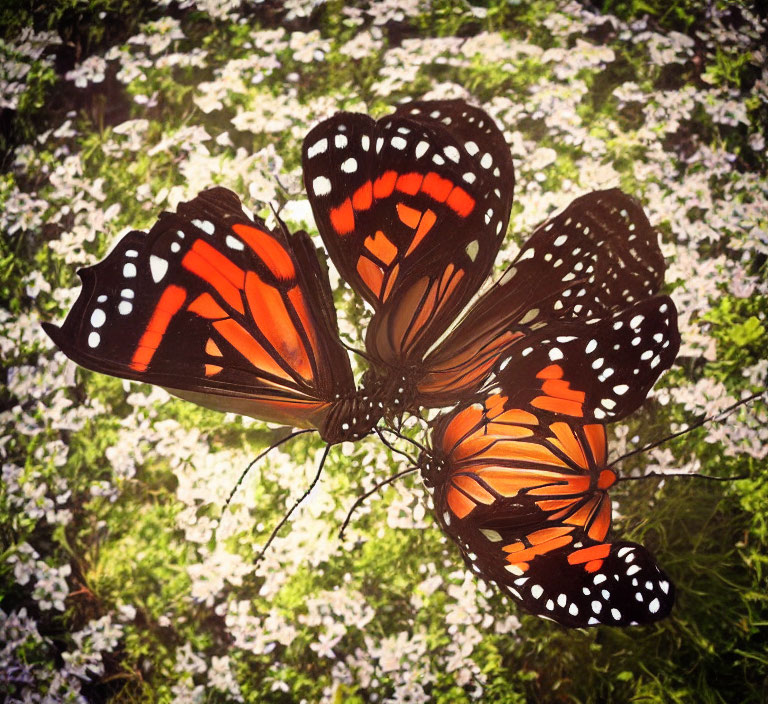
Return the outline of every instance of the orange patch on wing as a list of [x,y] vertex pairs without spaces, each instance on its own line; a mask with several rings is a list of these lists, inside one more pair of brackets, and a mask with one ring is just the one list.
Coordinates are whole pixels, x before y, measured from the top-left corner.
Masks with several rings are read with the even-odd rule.
[[610,527],[612,509],[611,508],[611,503],[607,496],[604,496],[602,500],[597,514],[593,519],[588,531],[589,537],[595,540],[603,540],[607,534]]
[[435,200],[439,202],[445,202],[455,185],[450,180],[442,178],[436,172],[429,172],[426,175],[421,186],[421,191],[430,196]]
[[288,291],[288,297],[294,308],[308,337],[316,359],[319,355],[317,334],[308,310],[303,294],[297,285]]
[[421,174],[414,172],[402,175],[397,179],[395,187],[398,191],[411,195],[415,195],[419,190],[422,184],[424,178]]
[[387,265],[391,264],[397,254],[397,248],[386,236],[381,230],[378,230],[373,237],[367,237],[364,242],[364,246],[375,256],[381,261]]
[[499,494],[506,497],[514,497],[522,490],[545,485],[548,489],[553,488],[552,485],[560,480],[561,475],[552,472],[530,471],[517,469],[491,468],[481,468],[474,471],[486,484],[490,486]]
[[551,541],[561,536],[566,535],[572,532],[574,528],[562,526],[564,527],[551,527],[532,532],[528,535],[528,539],[532,545],[536,545]]
[[373,199],[373,185],[371,181],[367,181],[355,191],[352,197],[352,205],[355,211],[364,211],[371,207]]
[[271,374],[293,382],[292,378],[257,341],[240,325],[231,319],[213,322],[213,327],[244,357],[259,371]]
[[550,396],[567,400],[576,401],[580,403],[584,402],[586,396],[585,392],[580,391],[570,388],[570,382],[560,379],[547,379],[542,385],[542,391],[546,394]]
[[354,230],[355,224],[354,212],[351,199],[347,198],[342,204],[335,208],[331,209],[330,214],[331,223],[337,234],[342,235],[348,234]]
[[208,355],[213,356],[219,357],[223,356],[221,351],[212,338],[209,338],[206,343],[205,351]]
[[554,433],[555,438],[551,438],[551,442],[562,451],[575,463],[584,470],[588,470],[589,466],[583,448],[575,435],[573,430],[569,424],[562,422],[555,422],[550,425],[550,431]]
[[590,573],[593,573],[599,570],[602,566],[604,561],[602,560],[592,560],[584,565],[584,570]]
[[478,505],[461,492],[454,488],[449,488],[446,494],[446,500],[450,509],[457,518],[461,519],[468,515]]
[[428,290],[426,298],[422,303],[421,308],[417,316],[413,322],[404,341],[404,346],[409,345],[413,340],[417,336],[422,332],[423,328],[429,320],[435,311],[435,307],[437,296],[437,286],[433,283]]
[[605,490],[612,486],[617,480],[617,475],[611,470],[605,469],[600,472],[598,480],[598,488],[604,490]]
[[397,263],[389,273],[387,280],[386,286],[381,300],[384,302],[387,300],[393,288],[395,282],[398,276],[400,265]]
[[169,285],[163,292],[139,342],[134,352],[130,365],[135,371],[142,372],[146,370],[162,340],[173,316],[180,310],[188,294],[184,288],[174,285]]
[[402,351],[403,342],[417,312],[418,308],[421,304],[427,291],[429,284],[429,279],[425,276],[415,282],[399,301],[400,305],[396,309],[392,315],[390,328],[391,332],[391,337],[396,343],[398,352]]
[[[492,461],[515,462],[529,462],[543,464],[555,467],[568,467],[566,463],[555,455],[546,447],[538,443],[503,439],[495,443],[486,450],[471,447],[472,441],[463,444],[462,448],[475,451],[480,450],[479,457]],[[487,442],[487,438],[478,438],[478,440]]]
[[499,416],[495,418],[496,422],[510,424],[521,424],[534,426],[539,424],[536,416],[527,411],[519,409],[509,409]]
[[224,367],[218,366],[220,365],[205,364],[205,376],[212,376],[221,372]]
[[424,213],[418,225],[418,228],[410,244],[405,256],[409,256],[420,243],[434,225],[436,221],[436,214],[431,209],[427,209]]
[[397,178],[397,173],[391,170],[386,172],[374,181],[373,186],[373,197],[376,199],[386,198],[390,195],[394,189]]
[[285,281],[294,279],[296,275],[294,263],[290,254],[283,245],[276,238],[260,229],[240,223],[233,225],[233,231],[240,236],[259,257],[273,274],[278,278]]
[[400,202],[396,204],[396,209],[400,220],[407,226],[413,229],[417,227],[422,216],[422,212],[406,205]]
[[223,319],[229,317],[227,313],[216,302],[211,295],[207,293],[203,293],[193,300],[189,305],[187,309],[191,312],[207,319]]
[[585,527],[589,524],[595,514],[595,510],[599,508],[601,500],[599,496],[596,495],[589,498],[578,510],[574,512],[567,518],[565,522],[570,525]]
[[473,405],[464,409],[455,415],[447,425],[443,434],[441,444],[442,449],[447,453],[451,453],[459,441],[472,431],[477,427],[482,418],[482,410],[478,407]]
[[446,200],[447,205],[457,213],[461,217],[466,217],[473,211],[475,204],[475,200],[460,187],[455,186]]
[[569,564],[573,565],[582,564],[594,560],[607,558],[610,552],[610,544],[605,543],[589,547],[577,550],[568,555],[567,560]]
[[533,496],[550,495],[557,496],[583,494],[589,490],[590,486],[590,477],[587,475],[573,475],[559,474],[557,477],[557,483],[549,486],[542,486],[530,490],[529,494]]
[[361,256],[358,260],[356,269],[362,280],[376,298],[380,297],[384,273],[376,264],[366,257]]
[[555,364],[553,364],[546,367],[541,370],[536,374],[536,378],[541,379],[561,379],[564,373],[562,367]]
[[583,417],[583,412],[582,404],[575,401],[568,401],[560,399],[556,399],[548,396],[540,396],[535,398],[531,401],[531,405],[540,409],[574,417]]
[[569,534],[564,536],[552,539],[521,551],[510,554],[507,558],[507,562],[514,563],[525,561],[529,561],[538,556],[552,551],[571,543],[573,539]]
[[563,499],[541,500],[536,502],[541,509],[545,511],[556,511],[569,508],[575,503],[573,498],[568,499]]
[[495,500],[493,495],[480,485],[474,477],[463,475],[457,475],[452,477],[452,481],[455,486],[462,490],[476,501],[488,505],[492,504]]
[[278,290],[267,284],[253,271],[249,271],[246,277],[245,292],[251,314],[259,330],[288,365],[292,369],[307,380],[312,379],[312,371],[306,351],[292,319]]
[[189,271],[209,283],[230,306],[243,315],[244,309],[240,292],[244,283],[245,272],[235,265],[207,243],[201,240],[196,240],[192,247],[186,254],[182,260],[182,266]]
[[[605,427],[600,424],[590,424],[584,426],[584,431],[595,462],[598,466],[604,464],[606,460],[606,438]],[[599,488],[608,488],[602,486]]]

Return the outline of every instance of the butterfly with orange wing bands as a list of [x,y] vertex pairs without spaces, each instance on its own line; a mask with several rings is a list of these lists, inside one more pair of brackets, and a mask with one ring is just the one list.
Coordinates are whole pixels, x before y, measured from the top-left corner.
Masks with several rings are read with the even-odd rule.
[[135,230],[124,237],[100,264],[81,270],[83,290],[62,326],[44,325],[51,338],[72,359],[87,368],[120,377],[161,385],[176,395],[209,407],[318,431],[328,443],[357,439],[370,431],[384,414],[450,405],[476,395],[502,352],[523,342],[532,330],[559,320],[593,318],[658,292],[664,266],[653,232],[637,203],[617,190],[598,192],[581,198],[536,230],[509,270],[456,321],[489,273],[507,228],[514,181],[512,161],[501,131],[484,111],[460,101],[409,102],[378,122],[360,114],[340,113],[316,126],[305,139],[303,153],[305,180],[322,239],[342,276],[375,309],[364,341],[371,368],[356,389],[347,353],[339,338],[330,284],[307,233],[272,229],[246,209],[232,191],[215,187],[161,216],[148,234]]
[[564,323],[533,333],[520,353],[500,361],[481,402],[462,405],[433,422],[432,449],[420,458],[422,476],[433,497],[435,515],[443,530],[457,542],[468,566],[482,578],[495,582],[528,612],[574,628],[602,624],[622,626],[652,622],[669,614],[674,600],[674,587],[643,546],[631,542],[606,540],[611,521],[611,504],[607,491],[618,477],[608,466],[604,421],[622,419],[638,407],[662,371],[673,363],[679,344],[675,309],[669,297],[648,298],[613,316],[586,324]]
[[83,290],[62,326],[44,326],[56,344],[81,366],[119,377],[159,384],[178,396],[209,407],[319,431],[328,444],[365,436],[380,420],[424,407],[459,406],[433,423],[432,451],[422,458],[422,473],[434,496],[439,524],[458,542],[472,570],[497,583],[528,610],[572,626],[644,622],[661,617],[670,610],[674,591],[644,547],[605,540],[611,520],[606,491],[616,476],[606,465],[605,423],[625,416],[641,403],[660,372],[672,364],[678,344],[673,302],[658,295],[665,273],[656,235],[636,201],[615,189],[582,196],[535,230],[512,264],[486,292],[470,302],[490,272],[508,225],[514,182],[512,159],[501,132],[486,113],[461,101],[409,102],[378,122],[364,115],[340,113],[314,127],[303,143],[304,178],[321,237],[339,273],[374,310],[364,341],[370,368],[356,389],[347,352],[340,341],[330,283],[308,234],[269,228],[225,188],[213,188],[160,217],[148,234],[133,230],[100,263],[81,271]]

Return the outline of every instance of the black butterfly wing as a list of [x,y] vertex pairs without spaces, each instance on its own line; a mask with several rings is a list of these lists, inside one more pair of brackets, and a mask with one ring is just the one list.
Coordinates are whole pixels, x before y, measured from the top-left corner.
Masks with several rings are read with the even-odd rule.
[[313,128],[305,140],[303,150],[304,179],[318,227],[331,257],[344,278],[373,308],[374,314],[366,335],[366,347],[374,361],[402,369],[418,362],[455,319],[488,274],[506,230],[512,198],[514,175],[510,152],[499,129],[485,112],[460,101],[413,102],[399,107],[394,114],[377,121],[362,115],[340,113]]
[[149,233],[134,231],[124,236],[101,263],[79,271],[83,285],[80,295],[62,326],[44,325],[46,332],[69,357],[86,368],[116,376],[161,385],[183,398],[211,407],[302,427],[323,428],[334,400],[355,393],[354,381],[346,351],[339,341],[330,288],[306,232],[292,235],[271,229],[242,206],[234,192],[214,187],[178,207],[177,213],[163,213]]
[[536,329],[567,320],[589,321],[609,316],[639,301],[657,295],[663,282],[665,266],[656,234],[636,200],[616,189],[594,192],[576,199],[565,210],[539,226],[526,243],[513,263],[494,285],[473,304],[462,320],[425,360],[425,374],[419,385],[418,403],[429,406],[439,406],[477,390],[504,349]]
[[610,529],[611,507],[607,491],[617,477],[606,465],[605,428],[600,424],[584,424],[571,420],[554,419],[547,412],[531,407],[508,407],[504,396],[493,394],[482,404],[467,405],[440,418],[433,428],[431,456],[422,457],[422,474],[432,492],[436,517],[444,531],[457,543],[469,568],[481,577],[497,584],[525,610],[573,628],[602,624],[622,626],[652,622],[668,615],[674,602],[674,587],[643,545],[605,540]]

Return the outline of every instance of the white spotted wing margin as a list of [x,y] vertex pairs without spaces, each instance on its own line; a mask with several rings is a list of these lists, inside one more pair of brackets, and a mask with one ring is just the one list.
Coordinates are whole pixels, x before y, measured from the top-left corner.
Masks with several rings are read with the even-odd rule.
[[508,398],[508,407],[531,404],[535,408],[561,416],[577,418],[585,422],[612,422],[626,417],[640,406],[661,374],[674,363],[681,339],[677,327],[677,312],[672,299],[667,296],[659,296],[639,302],[612,317],[584,324],[568,321],[550,325],[522,339],[510,347],[498,363],[489,386],[500,389]]
[[[571,564],[568,559],[573,549],[563,549],[535,557],[528,572],[518,576],[503,569],[497,570],[491,576],[505,594],[511,597],[528,612],[554,621],[564,626],[576,628],[604,625],[623,627],[648,624],[664,618],[671,612],[675,599],[675,588],[668,576],[662,571],[649,551],[641,545],[623,540],[608,544],[611,550],[598,569],[589,572],[583,564]],[[599,545],[587,539],[582,546],[587,548]]]
[[61,327],[45,324],[44,329],[65,354],[82,366],[101,373],[163,386],[176,395],[217,410],[230,411],[300,427],[323,428],[332,400],[356,393],[347,353],[339,340],[329,283],[307,234],[271,230],[240,203],[238,196],[225,188],[213,188],[178,206],[177,213],[163,212],[149,233],[133,231],[124,236],[102,262],[78,272],[82,280],[81,293]]

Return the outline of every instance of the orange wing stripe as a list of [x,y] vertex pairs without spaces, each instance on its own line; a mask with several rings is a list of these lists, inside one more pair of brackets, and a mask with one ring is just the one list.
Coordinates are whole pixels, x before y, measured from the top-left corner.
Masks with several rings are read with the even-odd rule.
[[446,496],[446,500],[450,509],[454,515],[461,519],[468,515],[473,510],[476,508],[477,504],[455,488],[452,487],[448,489]]
[[561,379],[564,373],[562,367],[558,365],[554,364],[546,367],[537,373],[536,378],[541,379]]
[[293,305],[312,346],[315,358],[319,358],[319,352],[317,335],[308,310],[306,304],[303,294],[297,285],[288,291],[288,295],[289,299]]
[[186,290],[176,285],[170,285],[163,292],[148,323],[133,355],[130,365],[135,371],[142,372],[146,370],[160,343],[173,317],[181,308],[187,296]]
[[193,300],[188,307],[189,311],[207,319],[223,319],[229,317],[227,313],[216,302],[211,295],[207,293],[203,293]]
[[[604,425],[599,424],[590,424],[584,426],[584,431],[593,456],[596,464],[601,467],[606,461],[606,437]],[[607,486],[602,486],[599,488],[607,488]]]
[[584,450],[580,443],[576,437],[573,430],[569,424],[562,422],[557,422],[550,425],[550,431],[554,433],[555,438],[551,439],[552,443],[560,448],[573,462],[586,471],[588,471],[589,467]]
[[330,211],[330,217],[331,223],[338,235],[344,235],[353,231],[355,227],[354,211],[351,199],[347,198],[341,205],[335,208]]
[[400,220],[407,226],[413,229],[417,228],[423,212],[408,206],[400,202],[396,204],[396,209]]
[[427,209],[424,213],[418,225],[418,228],[408,249],[405,256],[408,256],[420,243],[436,222],[436,214],[431,209]]
[[447,453],[452,452],[459,440],[463,437],[479,424],[482,418],[482,411],[477,405],[472,405],[461,411],[452,418],[444,431],[441,445],[443,450]]
[[610,528],[611,517],[612,511],[611,502],[607,495],[603,495],[598,513],[594,518],[591,525],[588,530],[589,537],[595,540],[603,540],[606,536]]
[[395,188],[399,191],[411,195],[415,195],[419,190],[422,184],[424,177],[418,173],[413,172],[411,173],[401,175],[397,180]]
[[428,290],[426,298],[423,302],[420,310],[416,318],[410,328],[403,342],[403,346],[407,346],[411,344],[414,338],[418,336],[422,331],[423,327],[434,313],[438,288],[434,281]]
[[570,382],[560,379],[548,379],[542,385],[542,391],[546,394],[550,396],[566,400],[576,401],[580,403],[584,402],[586,396],[585,392],[580,391],[570,388]]
[[290,367],[305,379],[312,379],[312,371],[306,351],[279,291],[261,280],[255,272],[249,271],[246,277],[245,290],[250,312],[259,330]]
[[197,240],[181,261],[182,266],[210,284],[229,305],[240,313],[244,314],[244,309],[240,291],[244,283],[244,272],[209,245],[201,240]]
[[450,180],[442,178],[436,172],[429,172],[426,175],[421,186],[421,190],[438,202],[445,202],[455,185]]
[[232,319],[213,322],[214,328],[241,354],[258,370],[277,376],[292,382],[294,381],[287,372],[281,368],[268,352],[240,325]]
[[212,376],[219,373],[224,369],[220,365],[205,364],[205,376]]
[[569,554],[567,558],[569,564],[574,565],[586,563],[590,561],[603,559],[608,557],[610,553],[610,544],[605,543],[577,550]]
[[388,298],[393,288],[399,272],[400,265],[397,263],[389,273],[387,280],[386,286],[382,297],[381,298],[382,301],[386,301]]
[[524,562],[529,561],[538,556],[557,549],[571,543],[573,539],[569,534],[534,546],[518,552],[514,552],[507,557],[507,561],[513,564],[520,562]]
[[209,338],[206,343],[205,350],[208,355],[220,357],[223,356],[221,351],[212,338]]
[[[506,497],[512,497],[522,490],[546,484],[551,485],[559,481],[563,477],[558,473],[529,471],[517,469],[487,468],[481,468],[474,472],[499,494]],[[548,486],[547,489],[554,491],[557,487]]]
[[470,496],[478,502],[489,505],[495,501],[494,496],[484,488],[472,477],[464,475],[461,475],[452,477],[453,484]]
[[358,259],[357,266],[357,271],[365,284],[369,288],[376,298],[380,297],[383,279],[384,275],[381,269],[367,257],[362,256]]
[[234,224],[232,230],[240,236],[259,257],[276,277],[285,281],[292,280],[296,277],[296,273],[293,261],[289,253],[281,243],[269,234],[257,228],[242,224]]
[[540,396],[535,398],[531,401],[531,405],[537,408],[565,415],[576,417],[582,417],[583,413],[582,404],[575,401],[568,401],[560,399],[556,399],[548,396]]
[[386,198],[391,194],[394,189],[397,178],[397,173],[394,171],[387,171],[374,181],[373,186],[373,197],[376,199]]
[[604,490],[609,488],[617,481],[617,475],[611,470],[605,469],[600,472],[598,480],[598,488]]
[[451,192],[446,201],[447,205],[457,213],[460,217],[466,217],[473,211],[475,204],[475,200],[461,188],[456,185]]
[[364,243],[365,247],[375,256],[386,265],[391,264],[397,254],[397,248],[386,236],[381,230],[378,230],[373,237],[367,237]]
[[373,199],[373,185],[371,181],[367,181],[355,191],[352,197],[352,205],[355,211],[364,211],[371,207]]
[[560,526],[562,527],[550,527],[532,532],[527,536],[529,541],[532,545],[536,545],[551,541],[561,536],[569,534],[573,531],[573,527]]

